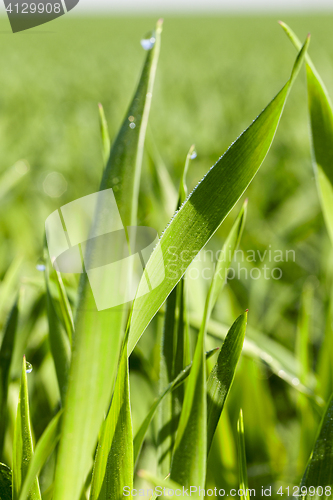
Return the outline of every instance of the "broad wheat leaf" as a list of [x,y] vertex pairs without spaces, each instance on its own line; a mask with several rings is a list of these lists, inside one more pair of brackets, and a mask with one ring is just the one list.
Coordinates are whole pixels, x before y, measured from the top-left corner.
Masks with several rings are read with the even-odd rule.
[[8,408],[7,407],[7,401],[10,371],[17,329],[19,311],[18,302],[18,298],[17,298],[12,308],[5,326],[3,338],[0,349],[0,428],[0,455],[2,455],[6,428]]
[[[21,383],[14,436],[13,449],[13,470],[12,474],[13,480],[13,500],[17,500],[19,498],[21,489],[27,473],[29,465],[33,455],[33,446],[29,406],[26,367],[26,361],[24,356],[23,361]],[[29,500],[41,500],[41,496],[37,477],[33,483],[27,498]]]
[[247,320],[247,312],[238,317],[231,327],[224,342],[216,363],[210,374],[207,385],[207,395],[208,399],[207,412],[207,450],[209,451],[217,425],[219,420],[228,394],[233,381],[237,364],[241,354],[244,340]]
[[[310,116],[312,153],[314,168],[317,180],[317,185],[323,213],[327,228],[332,243],[333,245],[333,111],[331,102],[326,88],[322,80],[308,55],[306,55],[306,62],[309,110]],[[282,27],[298,50],[300,46],[300,41],[290,28],[285,24],[280,22]]]
[[122,354],[110,410],[106,419],[99,442],[96,455],[93,476],[90,500],[107,500],[111,498],[115,500],[121,500],[123,497],[123,490],[124,486],[133,487],[133,444],[131,414],[130,405],[129,382],[128,362],[127,353],[127,343],[125,343]]
[[301,482],[300,495],[302,492],[302,486],[305,493],[301,498],[305,499],[324,500],[332,499],[333,477],[333,395],[329,402],[321,424],[318,437],[305,472]]
[[25,479],[20,493],[19,500],[26,500],[28,497],[29,491],[46,461],[58,443],[60,436],[59,424],[62,413],[61,410],[51,421],[40,438],[37,444],[29,465]]
[[[115,378],[121,343],[128,311],[126,307],[114,308],[98,311],[86,276],[83,273],[80,285],[80,295],[77,314],[75,320],[75,334],[73,344],[72,360],[69,377],[55,480],[54,500],[78,500],[91,465],[92,457],[102,422],[109,403]],[[136,225],[138,194],[143,148],[160,46],[161,26],[160,21],[154,34],[155,44],[148,52],[138,87],[119,133],[111,149],[109,160],[103,175],[100,190],[117,187],[114,192],[124,226]],[[111,284],[110,295],[119,293],[119,282]]]
[[12,474],[11,470],[7,465],[0,463],[0,499],[3,500],[12,500]]
[[145,329],[180,279],[196,255],[212,236],[250,183],[266,156],[274,137],[288,94],[297,75],[307,49],[309,39],[307,39],[295,62],[290,79],[276,96],[251,125],[230,147],[207,174],[190,195],[171,221],[161,238],[147,265],[147,271],[152,280],[160,281],[161,273],[160,250],[164,257],[165,279],[161,285],[153,289],[150,293],[140,297],[140,293],[144,286],[143,280],[139,285],[138,297],[135,301],[131,325],[129,341],[129,353],[132,351]]

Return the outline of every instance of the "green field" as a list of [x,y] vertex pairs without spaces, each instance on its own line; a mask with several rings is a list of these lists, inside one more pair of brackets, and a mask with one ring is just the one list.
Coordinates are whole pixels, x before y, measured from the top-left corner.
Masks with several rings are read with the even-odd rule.
[[[4,326],[17,291],[21,289],[22,305],[9,394],[10,421],[1,462],[11,465],[13,424],[19,384],[21,357],[25,353],[35,370],[28,376],[34,434],[39,438],[57,407],[59,394],[49,348],[43,275],[35,268],[43,256],[44,223],[49,214],[64,204],[98,190],[103,169],[98,103],[103,104],[112,141],[118,131],[132,97],[144,60],[140,39],[155,24],[156,18],[136,17],[77,17],[70,15],[42,27],[12,35],[6,18],[0,18],[1,67],[0,88],[0,201],[1,205],[0,286],[0,328]],[[230,280],[220,296],[212,317],[220,325],[230,325],[245,309],[249,309],[248,329],[261,348],[263,339],[275,341],[309,366],[303,382],[326,402],[333,391],[332,288],[333,271],[332,250],[322,214],[311,160],[305,72],[303,67],[289,98],[270,152],[246,193],[208,244],[207,249],[216,252],[226,237],[245,198],[249,199],[247,218],[240,246],[246,257],[251,250],[256,258],[251,262],[239,256],[233,268],[244,267],[239,279]],[[138,224],[155,227],[161,234],[175,210],[180,176],[190,144],[195,144],[197,157],[191,164],[187,178],[190,192],[202,177],[275,95],[289,78],[296,51],[279,26],[275,17],[219,17],[165,17],[161,51],[154,91],[141,179]],[[209,465],[208,484],[233,487],[238,482],[236,440],[236,425],[239,409],[243,408],[249,482],[250,487],[295,485],[301,478],[316,437],[323,407],[297,391],[297,381],[286,383],[283,373],[274,373],[265,361],[249,354],[241,357],[236,376],[223,416],[223,425],[215,442]],[[159,317],[152,324],[140,342],[138,353],[131,364],[132,416],[135,433],[158,390],[156,372],[159,364],[153,342],[161,328]],[[333,16],[286,16],[282,19],[291,26],[302,40],[311,32],[310,54],[329,92],[333,97]],[[194,317],[201,317],[209,281],[189,279],[190,310]],[[141,468],[156,470],[156,445],[153,425],[140,462]],[[17,175],[20,159],[29,163],[29,170],[16,184],[2,192],[1,176]],[[54,187],[47,177],[52,172],[62,173],[64,185],[62,196],[48,196]],[[41,477],[41,489],[46,490],[52,482],[54,464],[51,457],[44,468]],[[65,280],[71,303],[75,306],[77,275]],[[281,269],[281,279],[265,279],[262,270],[265,265]],[[156,172],[161,167],[175,188],[157,182]],[[245,279],[253,267],[259,268],[259,279]],[[273,354],[288,363],[277,344],[273,344]],[[198,267],[212,267],[208,251]],[[279,263],[269,258],[278,252],[283,256]],[[207,349],[220,344],[211,337]]]

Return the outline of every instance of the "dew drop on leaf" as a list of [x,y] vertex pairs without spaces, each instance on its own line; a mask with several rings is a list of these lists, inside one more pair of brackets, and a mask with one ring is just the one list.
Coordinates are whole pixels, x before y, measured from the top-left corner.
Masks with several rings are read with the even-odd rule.
[[27,361],[26,362],[26,373],[28,374],[32,372],[33,368],[32,364]]
[[140,43],[144,50],[151,50],[153,47],[156,41],[155,37],[153,36],[149,36],[151,37],[148,37],[141,39]]

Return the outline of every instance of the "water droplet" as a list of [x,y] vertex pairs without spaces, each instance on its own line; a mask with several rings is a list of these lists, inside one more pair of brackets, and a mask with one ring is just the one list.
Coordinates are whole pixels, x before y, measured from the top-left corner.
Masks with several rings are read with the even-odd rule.
[[197,152],[195,151],[193,151],[190,157],[191,159],[195,159],[197,156]]
[[154,36],[150,36],[141,40],[141,46],[142,46],[144,50],[151,50],[153,47],[156,41],[155,37]]
[[133,129],[136,127],[135,123],[131,122],[129,125],[130,128]]
[[292,384],[295,386],[299,385],[300,383],[299,379],[295,377],[295,378],[292,379]]
[[44,260],[41,258],[40,258],[37,263],[36,265],[36,269],[41,272],[45,271],[46,268]]
[[114,184],[118,184],[120,180],[118,177],[114,177],[112,180],[113,185]]
[[128,117],[128,119],[131,123],[132,122],[135,120],[134,115],[133,117],[132,115]]
[[26,363],[26,373],[28,374],[32,372],[33,368],[33,367],[27,360]]

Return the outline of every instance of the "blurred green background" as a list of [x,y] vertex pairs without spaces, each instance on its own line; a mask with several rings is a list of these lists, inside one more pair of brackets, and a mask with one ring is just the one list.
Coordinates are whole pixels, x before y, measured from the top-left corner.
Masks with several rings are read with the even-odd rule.
[[[154,26],[156,19],[143,17],[79,17],[68,15],[42,27],[12,35],[6,18],[0,18],[1,65],[0,76],[0,173],[10,183],[12,178],[23,175],[19,182],[1,197],[0,277],[5,278],[8,267],[18,281],[36,286],[42,279],[36,268],[42,253],[45,220],[50,213],[65,203],[98,190],[103,164],[97,103],[103,103],[112,140],[119,128],[135,88],[145,55],[140,43],[142,36]],[[188,184],[191,189],[288,80],[296,52],[277,23],[278,17],[236,16],[169,17],[165,19],[160,59],[153,99],[147,148],[142,178],[139,224],[153,226],[161,233],[172,214],[172,202],[163,206],[152,171],[162,162],[177,189],[181,170],[190,144],[195,143],[198,155],[189,172]],[[249,211],[241,246],[243,250],[295,250],[295,262],[281,262],[282,280],[232,280],[223,293],[214,317],[229,325],[244,308],[249,308],[249,324],[294,351],[302,296],[314,295],[306,314],[310,323],[311,367],[320,359],[324,332],[332,333],[330,302],[333,267],[331,250],[319,204],[310,154],[305,76],[303,69],[289,99],[270,153],[246,194],[249,199]],[[250,483],[256,478],[262,485],[273,461],[277,474],[286,479],[300,475],[312,446],[320,416],[314,409],[301,452],[299,446],[303,430],[295,393],[263,366],[244,358],[239,371],[242,382],[232,392],[230,414],[236,416],[236,399],[241,396],[247,435]],[[310,53],[329,91],[333,96],[333,15],[304,17],[287,15],[283,18],[302,39],[311,31]],[[28,348],[32,353],[28,359],[38,365],[40,361],[34,349],[48,332],[45,319],[37,326],[25,325],[27,340],[37,330],[37,338]],[[215,250],[219,248],[239,209],[238,205],[207,246]],[[202,308],[206,283],[191,282],[192,307],[197,312]],[[0,295],[3,323],[15,292],[2,286]],[[333,388],[332,378],[317,387],[325,399]],[[36,408],[35,420],[36,434],[44,428],[43,418],[39,421]],[[133,378],[133,386],[148,391],[144,381]],[[145,411],[138,406],[135,426]],[[14,268],[21,257],[22,262],[18,273]],[[262,267],[262,262],[243,265]],[[230,443],[230,462],[234,452]]]

